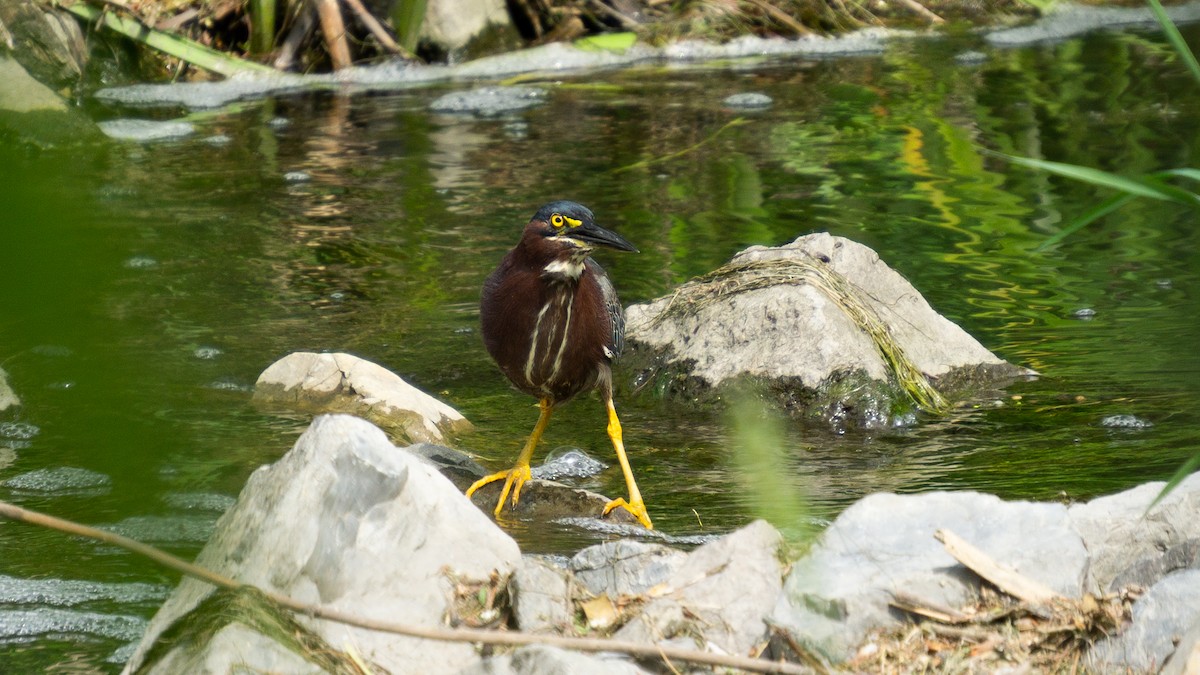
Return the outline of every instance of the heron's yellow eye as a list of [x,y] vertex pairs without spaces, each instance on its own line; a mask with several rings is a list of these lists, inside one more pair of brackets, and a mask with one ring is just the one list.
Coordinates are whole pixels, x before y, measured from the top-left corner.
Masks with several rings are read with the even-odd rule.
[[555,228],[559,228],[563,227],[564,223],[564,219],[562,215],[556,213],[551,216],[550,222]]

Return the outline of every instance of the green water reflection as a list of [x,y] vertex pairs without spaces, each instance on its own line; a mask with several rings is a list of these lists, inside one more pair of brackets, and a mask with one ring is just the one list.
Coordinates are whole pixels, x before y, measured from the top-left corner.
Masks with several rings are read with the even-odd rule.
[[[25,406],[0,418],[37,427],[32,439],[0,438],[16,458],[0,469],[0,482],[34,470],[76,466],[111,479],[105,488],[22,492],[0,485],[0,497],[90,524],[118,525],[190,558],[219,511],[195,496],[236,495],[250,472],[288,449],[308,420],[266,415],[249,406],[249,389],[264,366],[291,350],[349,351],[383,364],[461,410],[479,429],[460,443],[495,467],[509,463],[537,415],[531,401],[509,389],[482,349],[476,326],[478,286],[537,205],[553,197],[577,198],[641,248],[640,256],[603,256],[627,304],[655,298],[752,244],[780,245],[810,231],[825,230],[871,245],[943,312],[1004,358],[1040,370],[1044,377],[905,430],[844,435],[795,423],[785,425],[785,484],[805,495],[815,516],[828,519],[868,492],[979,488],[1010,498],[1084,498],[1167,476],[1200,446],[1200,351],[1196,350],[1200,278],[1195,214],[1161,203],[1137,202],[1042,255],[1032,250],[1081,208],[1105,195],[1090,188],[1010,167],[980,151],[982,147],[1125,172],[1197,164],[1198,93],[1156,38],[1108,34],[1030,50],[992,52],[982,65],[958,65],[953,56],[971,45],[951,41],[896,44],[884,57],[769,64],[743,71],[641,71],[600,75],[611,87],[558,86],[547,105],[507,120],[430,116],[425,107],[440,91],[415,91],[385,96],[283,98],[208,119],[194,139],[141,146],[123,143],[36,154],[0,147],[0,360]],[[619,395],[627,444],[657,527],[678,534],[728,531],[755,516],[729,452],[723,415],[645,396]],[[173,584],[171,575],[119,551],[0,522],[0,576]],[[87,633],[76,640],[44,635],[12,641],[14,664],[35,670],[65,659],[104,670],[122,638]],[[557,414],[546,445],[574,445],[611,461],[599,403],[588,398]],[[512,532],[528,551],[570,552],[597,539],[573,528],[523,524]],[[722,110],[725,95],[760,90],[776,100],[764,113]],[[155,604],[111,602],[84,606],[87,611],[146,618]],[[1155,424],[1146,430],[1115,430],[1100,425],[1112,414],[1134,414]],[[612,468],[584,486],[619,495],[624,481]],[[626,171],[616,170],[695,145],[686,157]],[[10,611],[41,608],[0,600],[0,626]],[[747,122],[710,137],[740,114]],[[1090,321],[1073,318],[1085,306],[1097,312]]]

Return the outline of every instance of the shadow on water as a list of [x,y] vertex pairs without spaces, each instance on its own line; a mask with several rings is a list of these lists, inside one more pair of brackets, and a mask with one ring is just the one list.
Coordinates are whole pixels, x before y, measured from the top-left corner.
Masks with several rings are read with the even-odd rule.
[[[827,520],[868,492],[975,488],[1008,498],[1081,499],[1167,476],[1196,450],[1200,426],[1200,353],[1195,348],[1200,278],[1195,216],[1169,204],[1140,201],[1041,255],[1032,250],[1072,214],[1105,196],[1092,188],[1010,167],[981,153],[980,147],[1131,173],[1195,163],[1200,106],[1186,77],[1156,37],[1113,33],[1021,50],[989,50],[981,63],[954,57],[981,44],[951,40],[897,43],[881,57],[760,64],[747,70],[642,70],[612,73],[553,86],[546,105],[504,119],[429,114],[435,90],[344,98],[327,94],[266,100],[210,117],[192,138],[142,145],[119,142],[71,151],[2,157],[4,244],[0,249],[0,360],[25,406],[0,415],[0,497],[87,523],[110,525],[191,558],[252,470],[288,449],[308,420],[263,415],[249,406],[249,390],[262,368],[291,350],[348,351],[378,362],[461,410],[479,430],[460,442],[489,466],[508,465],[537,417],[532,401],[510,390],[483,351],[477,329],[478,286],[537,206],[553,197],[577,198],[641,249],[639,256],[600,255],[627,304],[655,298],[751,244],[778,245],[822,229],[866,243],[913,282],[936,308],[1004,358],[1041,371],[1042,378],[961,403],[950,415],[901,429],[846,434],[784,421],[775,488],[803,495],[812,519]],[[623,392],[617,396],[636,473],[658,528],[679,535],[723,533],[758,513],[722,413]],[[0,583],[0,636],[31,669],[72,661],[111,671],[161,595],[102,592],[66,604]],[[138,590],[173,585],[171,575],[113,549],[0,523],[0,576]],[[611,463],[600,404],[584,398],[555,416],[545,446],[573,445]],[[606,535],[525,523],[511,531],[527,551],[567,554]],[[775,104],[755,113],[722,109],[724,97],[747,90],[770,94]],[[614,464],[582,486],[620,495],[624,483]],[[696,145],[682,158],[627,171],[615,170]],[[32,611],[46,627],[29,635],[14,628]],[[1130,429],[1109,418],[1130,414],[1153,425]],[[739,114],[748,122],[704,141]]]

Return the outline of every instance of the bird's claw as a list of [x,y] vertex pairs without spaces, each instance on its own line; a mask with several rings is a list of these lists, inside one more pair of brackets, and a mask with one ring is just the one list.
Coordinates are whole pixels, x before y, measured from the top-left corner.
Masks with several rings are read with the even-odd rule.
[[512,495],[511,505],[515,508],[519,500],[520,494],[524,483],[531,478],[531,470],[529,464],[519,465],[511,469],[495,473],[478,480],[469,487],[465,493],[468,499],[480,488],[493,482],[504,479],[505,483],[494,511],[494,516],[499,517],[507,498],[511,491]]
[[605,516],[613,510],[617,508],[623,508],[634,516],[642,526],[649,530],[653,529],[652,523],[642,500],[635,500],[631,503],[622,498],[618,498],[609,502],[605,507],[602,513]]

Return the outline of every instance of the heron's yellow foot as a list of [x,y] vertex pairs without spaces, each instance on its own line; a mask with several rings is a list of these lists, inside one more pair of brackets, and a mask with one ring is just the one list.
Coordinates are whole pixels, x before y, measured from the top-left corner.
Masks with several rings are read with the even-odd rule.
[[623,508],[637,518],[638,521],[647,529],[653,530],[653,526],[645,506],[642,500],[636,499],[631,502],[627,502],[624,498],[618,498],[609,502],[603,510],[602,515],[606,515],[616,508]]
[[475,491],[487,484],[503,479],[505,483],[494,512],[494,516],[499,516],[511,490],[512,496],[511,504],[515,507],[519,500],[521,490],[524,483],[532,477],[529,463],[515,465],[512,469],[495,473],[478,480],[469,487],[465,494],[469,500]]

